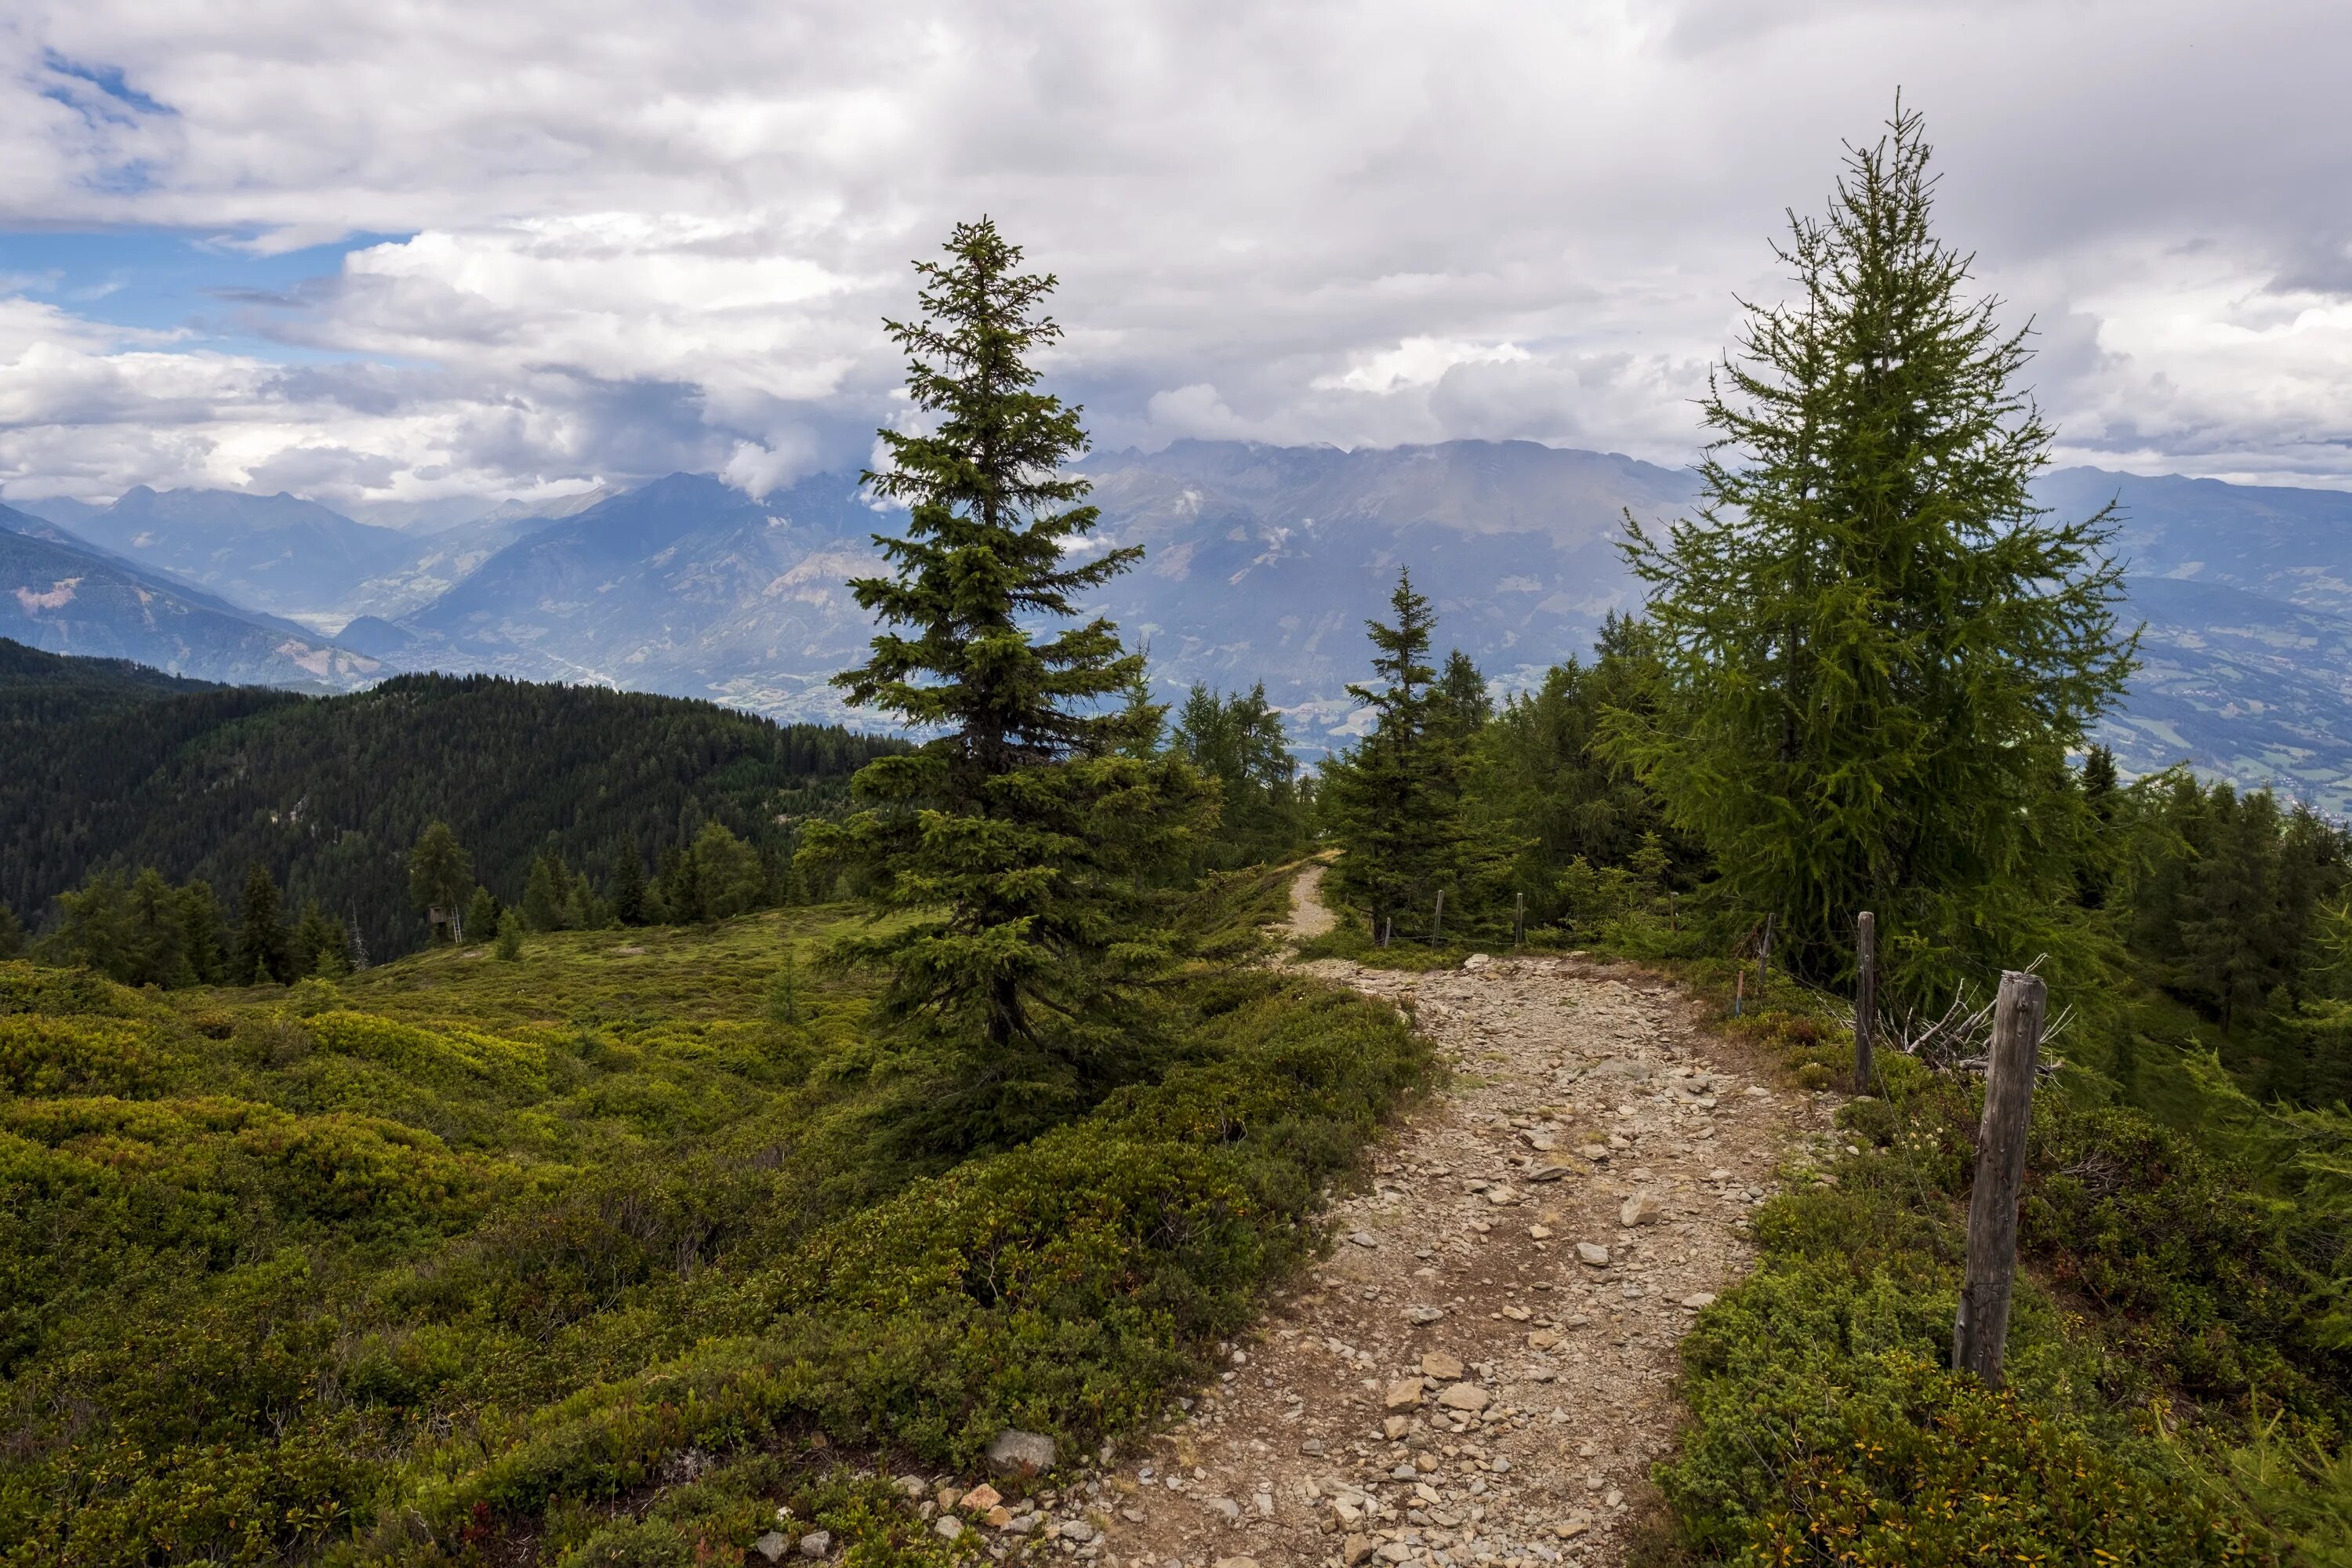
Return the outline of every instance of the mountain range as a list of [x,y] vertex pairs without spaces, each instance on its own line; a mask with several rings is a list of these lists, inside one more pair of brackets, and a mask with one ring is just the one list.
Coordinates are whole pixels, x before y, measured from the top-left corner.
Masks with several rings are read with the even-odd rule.
[[[898,526],[847,475],[817,475],[756,500],[709,475],[676,474],[624,492],[595,490],[540,509],[509,506],[456,528],[422,535],[362,524],[298,498],[134,489],[109,507],[43,502],[49,543],[104,565],[16,559],[35,533],[0,515],[1,593],[46,605],[68,574],[82,574],[71,602],[26,613],[43,630],[0,629],[41,647],[113,654],[211,679],[339,685],[400,669],[482,670],[706,698],[785,720],[853,720],[826,679],[859,656],[871,629],[845,583],[878,566],[868,535]],[[1365,669],[1364,619],[1381,613],[1400,565],[1438,605],[1438,644],[1466,651],[1503,690],[1529,685],[1549,664],[1587,651],[1603,616],[1641,598],[1617,548],[1627,512],[1646,521],[1682,514],[1696,496],[1696,475],[1619,456],[1502,441],[1357,450],[1185,440],[1157,452],[1098,452],[1082,462],[1103,515],[1099,543],[1144,545],[1145,563],[1105,589],[1098,606],[1149,648],[1160,686],[1265,684],[1307,755],[1343,744],[1361,721],[1342,688]],[[2279,785],[2337,812],[2352,810],[2352,495],[2069,468],[2044,477],[2038,498],[2067,517],[2116,502],[2144,668],[2102,735],[2134,772],[2189,761],[2216,775]],[[158,637],[149,623],[181,625],[200,609],[301,644],[272,653],[246,633]],[[98,589],[110,572],[158,599]]]

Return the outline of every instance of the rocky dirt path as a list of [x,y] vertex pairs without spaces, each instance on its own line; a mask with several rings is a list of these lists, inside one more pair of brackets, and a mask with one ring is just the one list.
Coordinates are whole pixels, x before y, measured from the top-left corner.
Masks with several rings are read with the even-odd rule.
[[[1769,1194],[1784,1149],[1827,1123],[1829,1101],[1762,1086],[1731,1043],[1696,1029],[1694,1005],[1663,983],[1574,956],[1473,961],[1465,969],[1414,975],[1322,960],[1306,969],[1411,1009],[1454,1076],[1376,1151],[1370,1187],[1335,1203],[1336,1254],[1272,1310],[1179,1426],[1085,1487],[1087,1519],[1052,1544],[1113,1568],[1211,1568],[1238,1558],[1266,1565],[1617,1563],[1653,1491],[1646,1471],[1675,1438],[1676,1344],[1699,1308],[1749,1265],[1747,1216]],[[1294,936],[1328,928],[1316,865],[1295,886]]]

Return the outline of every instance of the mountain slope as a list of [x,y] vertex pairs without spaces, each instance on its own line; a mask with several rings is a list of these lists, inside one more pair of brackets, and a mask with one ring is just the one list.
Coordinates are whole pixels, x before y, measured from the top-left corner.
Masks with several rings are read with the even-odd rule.
[[296,628],[240,612],[233,605],[74,542],[54,526],[0,506],[0,634],[46,651],[129,659],[169,672],[231,681],[328,689],[347,689],[380,673],[381,665]]
[[839,712],[824,683],[862,647],[869,629],[845,586],[848,574],[872,570],[874,556],[865,539],[876,521],[851,481],[824,476],[756,501],[711,477],[679,473],[554,522],[499,552],[436,602],[399,623],[419,641],[404,658],[441,667],[484,668],[537,678],[585,680],[710,698],[767,713],[805,717]]
[[[1361,672],[1363,619],[1382,610],[1398,565],[1409,565],[1446,616],[1440,632],[1495,673],[1533,672],[1589,645],[1604,612],[1633,601],[1614,542],[1625,507],[1649,517],[1680,507],[1691,494],[1690,476],[1623,458],[1518,443],[1457,443],[1374,453],[1188,441],[1156,454],[1116,452],[1086,462],[1103,515],[1102,543],[1146,545],[1145,567],[1112,584],[1097,605],[1150,645],[1162,682],[1265,683],[1317,749],[1349,721],[1340,687]],[[868,534],[898,527],[904,514],[875,511],[848,476],[818,476],[757,502],[707,476],[675,475],[563,521],[501,551],[435,603],[398,622],[417,642],[388,656],[436,668],[478,668],[706,696],[782,716],[842,716],[826,678],[861,654],[871,629],[845,581],[881,568]]]
[[362,524],[317,503],[282,493],[267,497],[185,488],[160,493],[142,485],[127,492],[107,510],[69,525],[85,539],[145,565],[171,572],[249,607],[291,616],[313,615],[340,605],[360,584],[415,556],[418,542],[398,531]]
[[2300,607],[2215,583],[2141,577],[2131,581],[2126,623],[2142,623],[2141,666],[2120,713],[2103,724],[2100,734],[2129,772],[2145,773],[2186,761],[2202,772],[2250,785],[2268,784],[2339,815],[2352,815],[2352,617]]
[[446,819],[475,857],[478,879],[509,900],[520,897],[531,858],[549,847],[605,879],[617,854],[633,850],[646,862],[716,818],[780,861],[793,842],[793,821],[844,800],[849,773],[897,743],[812,727],[786,727],[704,703],[587,688],[524,684],[487,677],[404,676],[353,695],[312,700],[250,687],[156,692],[151,701],[126,700],[123,683],[144,679],[18,654],[0,658],[0,716],[49,690],[37,766],[0,776],[0,898],[30,918],[100,867],[156,865],[176,880],[200,875],[228,894],[255,860],[269,866],[294,900],[315,897],[336,913],[355,915],[371,952],[380,956],[413,948],[423,936],[406,894],[405,854],[428,820]]

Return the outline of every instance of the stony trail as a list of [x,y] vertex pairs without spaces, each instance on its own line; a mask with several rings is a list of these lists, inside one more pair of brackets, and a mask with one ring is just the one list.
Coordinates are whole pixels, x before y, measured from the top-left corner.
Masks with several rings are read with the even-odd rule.
[[[1453,1077],[1376,1149],[1370,1189],[1335,1201],[1336,1253],[1271,1310],[1184,1421],[1085,1489],[1087,1516],[1052,1545],[1113,1568],[1207,1568],[1239,1558],[1263,1564],[1616,1564],[1653,1494],[1647,1468],[1675,1440],[1676,1345],[1698,1309],[1749,1265],[1747,1216],[1770,1192],[1784,1150],[1828,1125],[1829,1100],[1763,1087],[1736,1044],[1695,1028],[1696,1006],[1671,987],[1623,968],[1553,956],[1476,961],[1465,969],[1412,975],[1320,960],[1304,969],[1411,1009]],[[1329,928],[1315,865],[1294,886],[1293,938]]]

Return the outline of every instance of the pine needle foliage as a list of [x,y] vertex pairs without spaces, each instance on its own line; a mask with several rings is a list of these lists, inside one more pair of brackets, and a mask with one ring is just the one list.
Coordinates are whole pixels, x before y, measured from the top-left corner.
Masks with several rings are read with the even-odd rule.
[[973,1146],[1013,1139],[1119,1079],[1141,1024],[1129,989],[1167,957],[1142,914],[1144,883],[1182,860],[1213,816],[1213,795],[1189,765],[1132,745],[1143,663],[1106,618],[1079,619],[1078,598],[1133,566],[1140,549],[1084,550],[1097,520],[1086,480],[1065,468],[1087,447],[1079,409],[1040,389],[1033,356],[1061,335],[1042,307],[1056,279],[1020,271],[1022,251],[986,220],[957,226],[940,262],[919,262],[921,320],[885,324],[908,358],[908,393],[930,431],[880,431],[888,463],[864,482],[910,511],[903,537],[875,536],[893,572],[852,581],[856,600],[881,623],[867,662],[835,678],[853,701],[933,736],[912,752],[871,763],[855,781],[866,811],[808,831],[802,867],[866,888],[876,913],[909,916],[856,950],[887,961],[893,976],[878,1012],[888,1027],[960,1053],[950,1140]]
[[2077,522],[2058,521],[2028,495],[2053,433],[2017,379],[2030,358],[2029,329],[2004,331],[1993,299],[1970,297],[1971,259],[1934,235],[1929,147],[1918,115],[1898,106],[1884,137],[1850,152],[1825,220],[1796,217],[1777,254],[1791,268],[1797,296],[1781,306],[1749,305],[1739,347],[1710,378],[1702,505],[1660,534],[1629,518],[1628,559],[1646,583],[1667,679],[1655,714],[1613,716],[1612,744],[1663,797],[1671,822],[1706,842],[1736,899],[1780,918],[1781,951],[1800,973],[1828,979],[1848,967],[1854,911],[1875,909],[1895,982],[1936,991],[1967,967],[2031,957],[2068,884],[2081,796],[2063,786],[2065,758],[2132,669],[2135,639],[2117,631],[2120,568],[2109,560],[2112,507]]
[[1461,742],[1430,656],[1435,616],[1429,600],[1412,587],[1408,571],[1401,570],[1390,604],[1393,624],[1370,620],[1366,629],[1374,647],[1372,683],[1348,685],[1349,695],[1373,710],[1373,727],[1349,754],[1330,767],[1323,796],[1328,826],[1345,851],[1337,878],[1344,895],[1366,909],[1377,933],[1393,918],[1401,929],[1426,931],[1437,891],[1451,883],[1461,849],[1457,778]]

